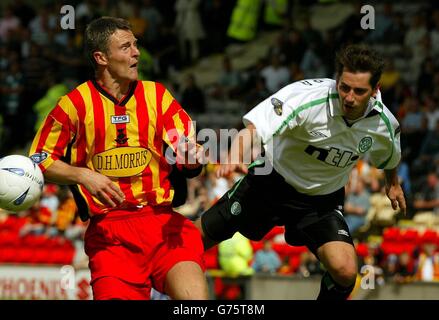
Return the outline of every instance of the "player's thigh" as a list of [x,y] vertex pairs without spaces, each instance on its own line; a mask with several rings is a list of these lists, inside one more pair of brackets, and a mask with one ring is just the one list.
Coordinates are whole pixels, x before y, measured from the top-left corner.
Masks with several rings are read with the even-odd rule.
[[203,234],[211,240],[218,242],[231,238],[235,232],[239,232],[251,240],[260,240],[274,225],[272,221],[273,209],[273,200],[272,189],[269,185],[269,178],[258,177],[248,174],[240,180],[216,203],[202,215],[201,222]]
[[94,300],[150,300],[151,284],[135,284],[129,283],[118,278],[108,276],[110,277],[101,277],[97,279],[92,283],[92,287],[93,295]]
[[179,300],[186,300],[191,299],[200,300],[204,300],[208,299],[208,290],[207,281],[204,272],[198,263],[191,261],[182,261],[175,264],[166,274],[165,287],[165,291],[172,299]]
[[285,238],[288,243],[292,245],[306,245],[316,256],[318,248],[329,242],[337,241],[346,243],[353,247],[353,241],[346,223],[339,210],[329,210],[310,210],[306,213],[298,213],[292,222],[288,221],[286,224]]
[[183,299],[181,291],[186,290],[189,296],[183,298],[193,298],[202,299],[205,287],[207,287],[204,272],[203,254],[204,250],[200,234],[199,232],[191,221],[178,213],[156,215],[154,224],[157,228],[161,228],[161,241],[149,262],[152,267],[151,277],[154,288],[169,295],[173,298],[179,299]]

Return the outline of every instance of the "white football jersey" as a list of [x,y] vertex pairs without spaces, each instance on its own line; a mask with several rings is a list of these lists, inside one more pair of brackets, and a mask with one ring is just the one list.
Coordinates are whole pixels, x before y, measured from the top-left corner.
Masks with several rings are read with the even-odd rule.
[[401,158],[400,141],[400,128],[398,122],[388,109],[382,103],[380,94],[370,100],[366,113],[363,118],[350,125],[344,118],[339,95],[336,89],[336,81],[331,79],[311,79],[297,82],[286,86],[259,104],[243,117],[244,124],[253,123],[264,145],[267,157],[276,171],[284,177],[286,181],[300,192],[310,195],[322,195],[331,193],[341,188],[347,183],[349,174],[358,160],[367,154],[369,161],[376,167],[382,169],[391,169],[397,166]]

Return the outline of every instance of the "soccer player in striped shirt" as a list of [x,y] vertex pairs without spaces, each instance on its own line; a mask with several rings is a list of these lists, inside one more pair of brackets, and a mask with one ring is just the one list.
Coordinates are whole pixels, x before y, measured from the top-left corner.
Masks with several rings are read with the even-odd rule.
[[[385,172],[387,194],[394,209],[406,210],[405,198],[397,177],[396,169],[401,157],[399,123],[381,101],[378,85],[384,63],[377,53],[365,46],[351,45],[342,50],[337,57],[337,80],[325,79],[313,79],[296,82],[285,87],[262,102],[244,116],[245,129],[240,132],[232,144],[228,163],[222,164],[217,171],[218,176],[224,176],[234,171],[241,171],[247,174],[239,181],[211,208],[195,223],[203,233],[206,248],[231,237],[236,231],[253,240],[259,240],[276,225],[285,225],[285,241],[291,245],[306,245],[324,265],[327,271],[323,277],[318,299],[346,299],[354,288],[357,274],[357,259],[351,235],[343,217],[344,188],[351,170],[360,158],[367,155],[371,163]],[[246,167],[243,161],[260,139],[264,146],[265,156],[272,168],[271,172],[260,170],[266,165],[258,160]]]
[[[172,210],[172,202],[174,191],[168,178],[172,167],[165,157],[164,149],[168,145],[177,155],[177,168],[189,176],[200,173],[201,167],[199,156],[204,152],[195,142],[195,132],[188,115],[162,84],[150,81],[139,81],[137,67],[139,56],[135,38],[127,21],[117,18],[103,17],[90,22],[85,32],[85,44],[88,55],[95,69],[95,78],[80,85],[61,99],[47,117],[35,137],[30,152],[31,157],[38,163],[48,181],[71,185],[82,220],[91,219],[85,237],[85,251],[89,257],[94,299],[149,299],[151,287],[176,299],[207,299],[207,287],[202,260],[203,246],[200,233],[188,219]],[[186,149],[180,147],[185,140]]]

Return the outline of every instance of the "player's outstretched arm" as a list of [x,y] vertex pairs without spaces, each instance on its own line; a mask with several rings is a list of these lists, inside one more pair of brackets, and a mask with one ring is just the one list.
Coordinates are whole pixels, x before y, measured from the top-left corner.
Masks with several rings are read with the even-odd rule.
[[115,207],[124,201],[125,197],[120,188],[107,177],[99,173],[86,168],[72,166],[62,161],[56,160],[53,164],[49,166],[44,174],[46,180],[59,184],[67,185],[78,184],[82,185],[95,197],[104,204],[113,207]]
[[386,186],[386,191],[387,195],[391,202],[392,208],[397,211],[398,205],[401,211],[405,216],[406,212],[406,203],[404,193],[398,179],[397,170],[396,168],[388,170],[385,170]]
[[226,176],[234,172],[238,172],[242,173],[247,174],[248,171],[247,166],[244,162],[244,159],[251,159],[252,149],[253,143],[255,139],[256,135],[256,128],[251,122],[247,127],[241,130],[235,137],[232,142],[231,148],[227,158],[227,163],[221,163],[216,172],[216,177],[221,177]]

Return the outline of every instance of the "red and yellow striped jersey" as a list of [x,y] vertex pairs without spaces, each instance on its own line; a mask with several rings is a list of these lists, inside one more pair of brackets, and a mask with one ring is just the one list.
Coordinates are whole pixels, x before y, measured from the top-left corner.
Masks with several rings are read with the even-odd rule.
[[[63,160],[74,166],[86,167],[104,174],[117,183],[125,195],[126,201],[123,205],[127,207],[145,205],[158,206],[171,204],[174,192],[168,179],[172,166],[166,161],[163,150],[166,143],[175,151],[182,135],[193,139],[195,133],[190,117],[162,84],[149,81],[136,81],[131,83],[128,94],[118,101],[96,81],[92,80],[80,85],[61,99],[45,120],[36,135],[29,154],[39,165],[43,172],[56,160]],[[94,197],[82,186],[78,185],[74,188],[76,192],[75,197],[80,210],[86,206],[90,214],[104,213],[111,210]]]

